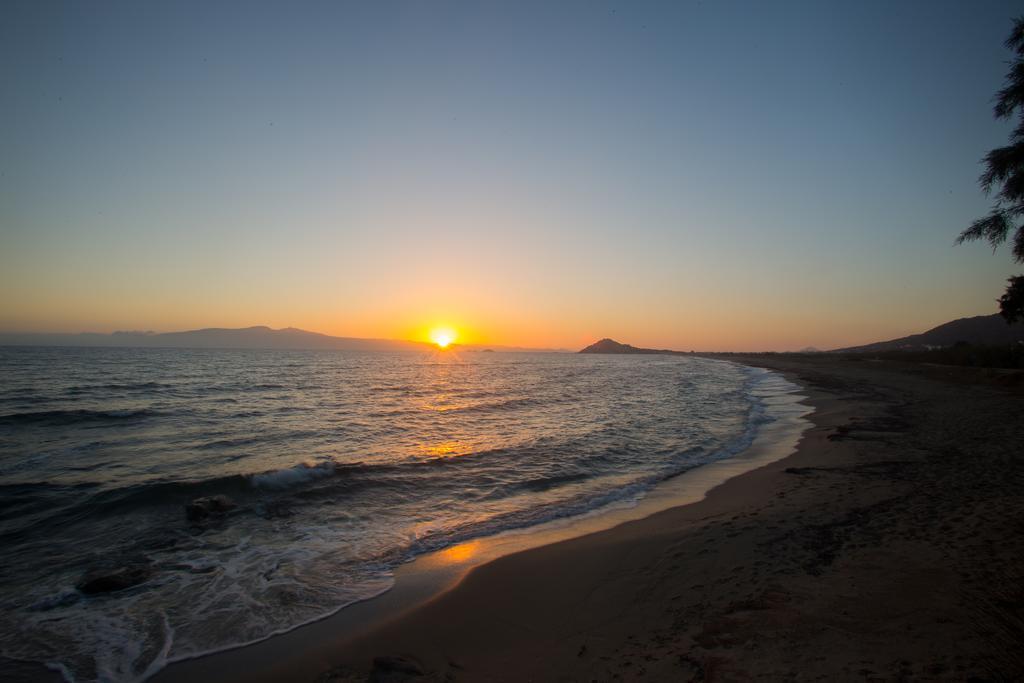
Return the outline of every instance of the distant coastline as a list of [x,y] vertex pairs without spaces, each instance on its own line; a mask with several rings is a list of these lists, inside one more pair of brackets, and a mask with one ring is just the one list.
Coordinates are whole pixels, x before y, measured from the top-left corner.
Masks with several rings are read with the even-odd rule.
[[[998,314],[956,319],[929,329],[921,333],[884,341],[823,351],[809,346],[796,353],[873,353],[899,351],[926,351],[951,347],[961,344],[985,346],[1004,346],[1024,343],[1024,323],[1009,324]],[[582,349],[578,353],[593,354],[639,354],[690,355],[698,352],[643,348],[621,343],[610,338],[604,338]],[[728,352],[743,355],[748,352]]]
[[[70,347],[232,349],[398,351],[423,352],[437,350],[433,343],[396,339],[340,337],[290,327],[275,329],[265,326],[252,326],[243,328],[207,328],[177,332],[117,331],[108,334],[87,332],[71,333],[0,332],[0,346],[37,346]],[[885,341],[822,351],[811,347],[804,348],[798,353],[872,353],[896,351],[925,351],[949,347],[964,343],[987,346],[1003,346],[1024,343],[1024,323],[1008,324],[997,314],[959,319],[944,323],[923,332]],[[643,355],[687,355],[719,352],[706,350],[690,351],[638,347],[609,338],[604,338],[577,351],[584,354]],[[451,349],[472,352],[535,352],[570,353],[566,348],[537,348],[488,344],[452,344]]]
[[[0,333],[0,346],[108,347],[113,348],[151,348],[325,350],[384,351],[414,351],[421,352],[435,350],[435,346],[426,342],[391,339],[340,337],[294,328],[275,329],[265,326],[253,326],[244,328],[207,328],[178,332],[158,333],[142,331],[119,331],[108,334],[96,333],[30,333],[8,332]],[[537,352],[568,352],[564,349],[532,348],[495,345],[453,345],[453,348],[469,351],[488,350],[502,352],[532,351]]]

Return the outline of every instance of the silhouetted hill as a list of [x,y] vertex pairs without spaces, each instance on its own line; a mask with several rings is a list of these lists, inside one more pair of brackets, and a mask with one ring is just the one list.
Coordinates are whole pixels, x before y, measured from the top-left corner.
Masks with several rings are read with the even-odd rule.
[[667,350],[660,350],[640,348],[630,345],[617,342],[609,338],[605,338],[580,350],[579,353],[598,354],[677,354],[682,352]]
[[336,349],[378,351],[422,350],[432,348],[428,344],[409,341],[337,337],[293,328],[275,330],[265,326],[257,326],[245,328],[210,328],[188,331],[156,334],[151,332],[115,332],[109,335],[92,333],[72,334],[46,334],[0,333],[0,345],[88,346],[93,347],[214,348],[257,349]]
[[896,339],[854,347],[836,349],[832,352],[876,352],[900,350],[911,350],[918,351],[931,348],[948,347],[960,342],[983,346],[998,346],[1024,341],[1024,324],[1019,323],[1010,325],[998,314],[959,319],[940,325],[925,332]]

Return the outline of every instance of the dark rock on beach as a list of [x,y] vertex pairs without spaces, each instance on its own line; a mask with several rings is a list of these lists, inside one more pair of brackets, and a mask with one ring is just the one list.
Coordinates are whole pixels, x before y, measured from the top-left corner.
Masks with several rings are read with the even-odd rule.
[[153,568],[147,565],[132,565],[111,570],[107,569],[95,570],[88,572],[75,587],[83,593],[91,595],[113,592],[123,590],[145,582],[154,574]]
[[213,496],[197,498],[186,505],[186,516],[189,521],[194,522],[200,522],[205,521],[211,518],[221,517],[231,510],[237,507],[236,503],[226,495],[217,495]]
[[413,680],[420,681],[438,681],[443,679],[426,671],[418,660],[410,656],[378,656],[373,659],[372,668],[368,673],[357,668],[346,666],[337,666],[324,671],[315,679],[315,683],[402,683]]
[[384,681],[401,680],[411,677],[422,677],[425,673],[420,663],[414,658],[406,656],[379,656],[374,658],[370,681]]

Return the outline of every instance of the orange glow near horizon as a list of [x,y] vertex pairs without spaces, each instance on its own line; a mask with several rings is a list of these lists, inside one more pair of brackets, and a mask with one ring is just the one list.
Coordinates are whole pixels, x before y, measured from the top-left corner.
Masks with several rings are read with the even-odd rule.
[[441,349],[446,349],[457,339],[457,334],[451,327],[436,327],[430,330],[429,335],[430,340]]
[[[264,325],[273,329],[294,328],[341,337],[406,340],[430,344],[443,356],[460,347],[500,347],[555,348],[576,351],[604,337],[641,347],[705,351],[787,351],[812,346],[823,349],[861,344],[918,333],[954,318],[970,315],[979,309],[966,304],[950,313],[927,305],[895,317],[873,307],[850,307],[841,318],[804,297],[780,304],[769,300],[752,312],[739,305],[727,306],[723,297],[700,297],[687,291],[673,292],[640,307],[610,291],[593,297],[601,303],[587,303],[581,296],[573,307],[547,305],[556,298],[537,297],[535,304],[481,286],[471,292],[481,300],[444,290],[419,293],[409,302],[397,294],[380,304],[362,304],[350,313],[328,305],[309,300],[304,308],[270,295],[254,304],[229,306],[214,295],[189,294],[180,301],[157,305],[153,301],[133,299],[130,292],[111,292],[95,305],[89,289],[67,290],[52,300],[67,308],[66,314],[51,311],[35,290],[26,292],[24,298],[7,300],[33,308],[31,316],[0,308],[0,332],[71,333],[108,333],[118,330],[144,330],[162,333],[214,327],[235,328]],[[457,334],[443,351],[430,334],[443,327]],[[955,297],[946,297],[941,303],[956,302]],[[793,310],[796,301],[802,308]]]

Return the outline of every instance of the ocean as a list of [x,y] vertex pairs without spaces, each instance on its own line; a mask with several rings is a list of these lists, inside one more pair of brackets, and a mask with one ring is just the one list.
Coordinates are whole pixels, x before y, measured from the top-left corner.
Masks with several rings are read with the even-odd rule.
[[395,568],[416,556],[476,538],[630,503],[672,475],[737,453],[751,443],[760,426],[771,420],[770,399],[795,387],[770,372],[692,356],[609,356],[550,353],[288,351],[0,347],[0,657],[44,664],[71,680],[139,680],[152,675],[167,663],[260,640],[292,629],[389,589]]

